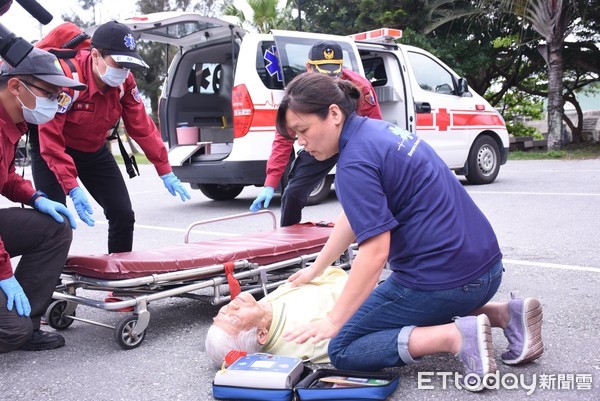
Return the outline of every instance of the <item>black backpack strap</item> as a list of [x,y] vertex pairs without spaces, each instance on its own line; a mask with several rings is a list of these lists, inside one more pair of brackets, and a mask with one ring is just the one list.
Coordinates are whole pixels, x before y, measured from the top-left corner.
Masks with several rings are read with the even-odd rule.
[[125,164],[127,173],[131,179],[137,176],[135,175],[140,175],[136,160],[134,155],[129,155],[125,148],[119,135],[118,134],[118,129],[120,122],[120,118],[113,128],[111,135],[106,140],[112,140],[117,139],[119,147],[120,152]]

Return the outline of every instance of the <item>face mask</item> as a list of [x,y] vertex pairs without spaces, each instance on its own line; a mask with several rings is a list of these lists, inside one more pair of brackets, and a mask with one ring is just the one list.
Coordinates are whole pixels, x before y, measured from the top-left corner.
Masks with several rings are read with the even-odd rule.
[[129,69],[117,68],[108,66],[102,57],[98,57],[104,63],[106,67],[106,71],[104,75],[100,73],[99,69],[97,68],[99,74],[102,81],[111,87],[117,87],[124,83],[129,73]]
[[53,119],[58,109],[58,100],[51,100],[47,98],[37,96],[23,83],[22,84],[36,99],[35,107],[31,109],[25,106],[21,100],[17,97],[22,106],[23,116],[26,122],[38,125],[46,123]]

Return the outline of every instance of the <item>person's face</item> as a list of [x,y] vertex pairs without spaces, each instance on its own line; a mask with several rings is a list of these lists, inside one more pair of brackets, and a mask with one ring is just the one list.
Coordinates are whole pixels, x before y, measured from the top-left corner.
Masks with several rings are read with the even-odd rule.
[[296,138],[300,146],[318,160],[325,160],[333,156],[338,153],[339,138],[344,119],[338,106],[334,104],[330,106],[327,116],[323,119],[316,114],[300,113],[288,108],[286,112],[286,125],[291,136]]
[[97,49],[92,49],[93,62],[96,66],[97,70],[101,75],[105,75],[107,71],[108,67],[114,67],[112,68],[122,69],[122,67],[116,63],[116,61],[109,55],[102,57],[100,53]]
[[36,105],[36,96],[42,98],[47,98],[51,100],[56,100],[60,95],[62,91],[62,88],[37,79],[32,76],[28,77],[24,77],[20,79],[13,79],[10,84],[15,93],[26,107],[33,109]]
[[265,312],[250,293],[242,292],[228,304],[222,307],[214,319],[214,324],[222,329],[226,332],[233,335],[238,333],[243,330],[247,330],[251,328],[256,327],[263,318]]

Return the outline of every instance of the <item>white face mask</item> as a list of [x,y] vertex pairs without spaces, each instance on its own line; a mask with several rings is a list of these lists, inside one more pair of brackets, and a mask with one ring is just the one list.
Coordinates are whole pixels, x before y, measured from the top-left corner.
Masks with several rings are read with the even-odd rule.
[[36,96],[23,82],[20,83],[35,97],[36,101],[35,107],[31,109],[25,106],[21,100],[17,97],[22,106],[23,116],[26,122],[38,125],[46,123],[53,119],[58,109],[58,100],[56,99],[52,100],[45,97]]
[[129,73],[129,69],[119,68],[112,67],[107,65],[103,58],[100,55],[99,58],[103,62],[106,67],[106,70],[104,75],[100,73],[99,69],[97,68],[99,74],[102,81],[111,87],[117,87],[124,83]]

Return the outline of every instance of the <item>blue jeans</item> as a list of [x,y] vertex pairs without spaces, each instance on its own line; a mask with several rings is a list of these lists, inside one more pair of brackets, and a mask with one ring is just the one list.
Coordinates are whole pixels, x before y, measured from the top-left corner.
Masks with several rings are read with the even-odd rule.
[[390,278],[374,289],[365,302],[342,328],[338,335],[330,341],[328,352],[333,365],[339,369],[366,371],[373,371],[395,366],[404,366],[407,361],[400,358],[398,341],[401,328],[408,326],[426,327],[450,323],[455,316],[466,316],[487,303],[499,288],[503,273],[502,261],[498,261],[485,273],[476,280],[456,288],[446,290],[426,291],[415,290],[402,286]]

